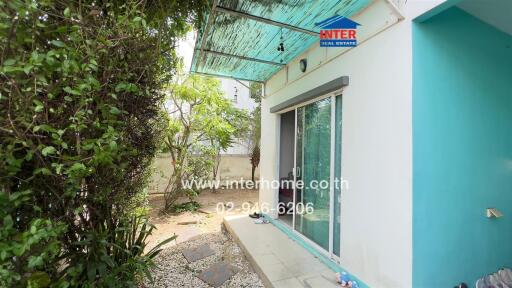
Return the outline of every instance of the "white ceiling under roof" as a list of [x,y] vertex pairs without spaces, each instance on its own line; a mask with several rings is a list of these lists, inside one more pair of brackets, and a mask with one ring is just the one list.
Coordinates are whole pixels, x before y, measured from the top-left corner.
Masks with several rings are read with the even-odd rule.
[[458,4],[457,6],[468,13],[506,33],[512,36],[512,0],[465,0]]

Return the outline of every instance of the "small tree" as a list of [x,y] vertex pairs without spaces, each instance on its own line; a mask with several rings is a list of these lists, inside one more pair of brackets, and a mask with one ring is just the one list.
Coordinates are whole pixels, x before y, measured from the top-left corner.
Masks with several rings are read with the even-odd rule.
[[260,149],[261,127],[261,106],[262,88],[262,84],[253,81],[250,85],[250,97],[256,102],[257,106],[253,111],[251,117],[251,145],[250,160],[252,167],[252,171],[251,178],[254,183],[255,180],[255,173],[256,169],[259,165],[260,161]]
[[[212,179],[216,181],[218,177],[218,173],[221,161],[221,152],[226,149],[224,149],[219,145],[220,143],[214,139],[210,139],[210,146],[212,150]],[[213,186],[211,188],[213,192],[217,192],[216,188],[217,187]],[[235,141],[231,141],[228,145],[228,146],[232,146],[233,142]]]
[[168,185],[165,189],[165,209],[170,210],[180,196],[185,196],[187,190],[183,186],[184,181],[199,178],[193,173],[187,173],[193,170],[190,165],[197,161],[191,161],[191,157],[201,157],[210,161],[201,162],[202,167],[207,167],[211,172],[215,164],[215,160],[220,150],[225,150],[232,144],[235,137],[242,134],[244,129],[247,129],[248,116],[246,112],[237,108],[225,97],[220,89],[220,82],[213,78],[194,75],[189,77],[179,84],[175,84],[170,87],[169,102],[166,108],[168,112],[168,125],[164,142],[166,150],[171,154],[171,158],[173,170],[169,179]]
[[251,178],[254,183],[255,180],[255,171],[258,166],[259,166],[260,158],[260,149],[259,144],[257,144],[253,146],[250,156],[251,166],[252,164],[252,171]]

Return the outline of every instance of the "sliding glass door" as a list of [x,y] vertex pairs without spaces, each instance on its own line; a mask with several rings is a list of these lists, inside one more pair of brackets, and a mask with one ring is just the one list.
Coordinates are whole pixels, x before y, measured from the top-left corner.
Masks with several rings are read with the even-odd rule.
[[334,179],[341,179],[341,96],[334,95],[296,108],[295,143],[295,177],[296,183],[295,198],[294,230],[313,242],[331,255],[340,256],[340,221],[341,187],[334,184]]
[[303,181],[304,187],[296,190],[296,212],[295,229],[302,234],[323,248],[329,251],[330,201],[330,164],[331,110],[331,98],[327,98],[302,107],[297,108],[296,155],[296,175],[298,179]]

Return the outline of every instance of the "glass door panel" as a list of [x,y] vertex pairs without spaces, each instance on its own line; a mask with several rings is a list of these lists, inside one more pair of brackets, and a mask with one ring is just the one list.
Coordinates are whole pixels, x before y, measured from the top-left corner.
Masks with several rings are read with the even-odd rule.
[[341,143],[342,137],[341,133],[342,125],[342,96],[336,96],[335,99],[335,124],[334,131],[335,135],[334,148],[334,191],[334,207],[333,211],[334,215],[333,228],[333,254],[339,256],[340,256],[340,248],[341,228],[340,224],[341,212],[341,194],[342,184],[341,179],[341,165],[342,161],[341,156]]
[[295,175],[297,181],[302,181],[303,185],[302,189],[296,189],[295,229],[302,234],[329,252],[330,239],[329,235],[330,221],[330,192],[331,124],[331,104],[332,98],[326,98],[297,109],[296,152],[296,160]]

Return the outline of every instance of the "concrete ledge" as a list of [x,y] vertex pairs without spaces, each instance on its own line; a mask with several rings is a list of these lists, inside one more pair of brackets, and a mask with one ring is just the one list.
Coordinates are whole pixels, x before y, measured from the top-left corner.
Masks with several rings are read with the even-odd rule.
[[226,230],[233,238],[242,250],[246,257],[249,262],[262,281],[265,287],[273,287],[270,281],[267,276],[263,272],[256,261],[250,253],[248,249],[247,248],[237,235],[233,229],[232,226],[229,221],[234,218],[228,216],[223,218],[223,225]]
[[303,247],[290,238],[272,224],[254,224],[254,220],[246,216],[226,216],[223,221],[224,228],[230,233],[241,248],[254,269],[261,279],[265,287],[270,287],[283,288],[287,287],[322,288],[338,287],[335,281],[335,272],[330,269],[316,257],[310,253]]

